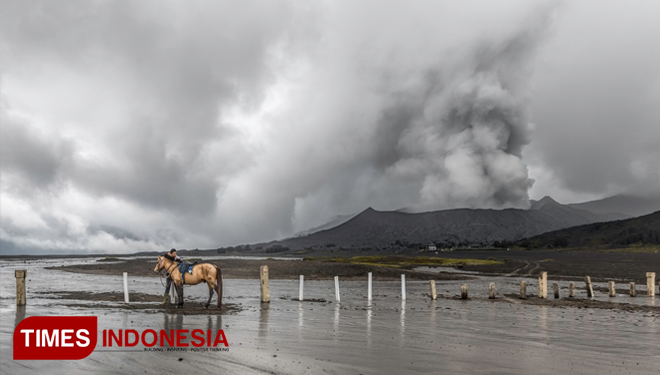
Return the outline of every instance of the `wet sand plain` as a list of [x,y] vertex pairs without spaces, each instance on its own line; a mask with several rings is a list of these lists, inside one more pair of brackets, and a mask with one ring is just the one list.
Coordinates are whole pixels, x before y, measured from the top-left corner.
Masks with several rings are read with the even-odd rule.
[[[612,299],[599,291],[591,306],[548,304],[550,300],[527,304],[510,297],[523,277],[486,276],[467,281],[439,279],[437,286],[442,298],[432,302],[428,297],[428,281],[408,281],[406,301],[400,298],[400,283],[395,280],[374,281],[374,299],[370,304],[366,299],[366,279],[341,280],[342,303],[334,303],[334,284],[327,280],[308,280],[305,285],[305,298],[327,302],[300,302],[293,300],[298,294],[298,280],[271,280],[271,303],[263,306],[259,301],[259,281],[255,279],[225,279],[225,302],[236,307],[233,311],[189,315],[175,311],[163,311],[156,302],[163,289],[157,277],[129,276],[129,289],[143,309],[126,309],[121,301],[122,281],[120,275],[96,275],[47,270],[42,267],[76,263],[91,264],[94,260],[59,260],[32,260],[25,263],[0,262],[0,327],[0,373],[175,373],[208,372],[252,374],[329,373],[333,374],[430,373],[466,374],[558,374],[569,373],[592,374],[647,374],[660,372],[660,308],[656,298],[618,296]],[[136,351],[124,352],[98,346],[93,354],[81,361],[11,361],[11,335],[16,324],[25,317],[36,315],[97,315],[100,329],[223,329],[230,344],[229,352],[146,352],[139,346]],[[28,269],[28,306],[24,309],[15,306],[13,269]],[[206,286],[186,287],[188,309],[200,308],[206,297]],[[612,301],[639,306],[644,309],[600,308],[595,304],[610,305]],[[462,282],[469,284],[471,300],[465,301],[456,298]],[[487,300],[487,284],[495,281],[499,293],[496,301]],[[107,296],[107,301],[75,299],[89,293]],[[528,294],[533,295],[535,279],[528,278]],[[569,283],[560,281],[564,297]],[[587,299],[581,287],[577,299]],[[605,288],[605,283],[596,283],[596,288]]]

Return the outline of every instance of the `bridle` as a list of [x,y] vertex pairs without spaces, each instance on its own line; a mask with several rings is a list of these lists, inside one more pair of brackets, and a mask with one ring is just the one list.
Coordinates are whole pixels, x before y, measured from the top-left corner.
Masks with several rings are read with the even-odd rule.
[[[161,283],[162,285],[162,278],[167,278],[168,276],[166,275],[171,275],[171,270],[177,266],[176,262],[172,262],[171,266],[166,269],[164,265],[163,266],[163,261],[164,257],[163,256],[159,256],[157,264],[157,267],[161,267],[159,271],[156,271],[160,274],[161,278]],[[162,272],[164,269],[166,272],[164,276]]]
[[[160,283],[164,288],[165,286],[164,282],[163,284],[163,279],[167,279],[169,274],[170,276],[171,274],[170,270],[171,271],[173,267],[176,267],[176,262],[172,262],[172,264],[169,268],[165,269],[165,266],[161,266],[163,263],[163,256],[159,256],[158,259],[158,263],[156,263],[156,267],[161,267],[159,271],[157,271],[160,276]],[[163,274],[163,270],[165,270],[165,274]]]

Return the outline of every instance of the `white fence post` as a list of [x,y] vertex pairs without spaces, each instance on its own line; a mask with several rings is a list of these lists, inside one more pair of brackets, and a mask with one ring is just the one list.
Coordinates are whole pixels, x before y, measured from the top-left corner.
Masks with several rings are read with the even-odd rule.
[[371,301],[372,299],[372,274],[370,271],[368,274],[368,301]]
[[335,288],[336,302],[339,303],[340,301],[339,281],[339,277],[337,276],[334,277],[335,284]]
[[299,301],[303,302],[303,298],[304,280],[304,276],[300,274],[299,294]]
[[405,274],[401,274],[401,298],[402,300],[406,300],[406,291],[405,278]]
[[127,272],[123,272],[123,276],[124,290],[125,303],[129,303],[129,299],[128,284]]

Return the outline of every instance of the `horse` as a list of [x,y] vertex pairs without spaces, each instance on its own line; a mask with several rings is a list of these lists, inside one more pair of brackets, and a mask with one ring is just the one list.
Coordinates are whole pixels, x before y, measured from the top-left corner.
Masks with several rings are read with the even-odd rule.
[[[215,290],[218,294],[217,307],[222,308],[222,274],[220,268],[210,263],[200,263],[193,266],[192,274],[188,273],[185,276],[185,284],[196,285],[202,282],[206,282],[209,289],[209,299],[205,305],[205,309],[209,306]],[[179,298],[177,307],[183,307],[183,278],[179,268],[179,264],[171,257],[167,255],[160,255],[153,272],[159,273],[161,270],[165,269],[172,279],[176,291]]]

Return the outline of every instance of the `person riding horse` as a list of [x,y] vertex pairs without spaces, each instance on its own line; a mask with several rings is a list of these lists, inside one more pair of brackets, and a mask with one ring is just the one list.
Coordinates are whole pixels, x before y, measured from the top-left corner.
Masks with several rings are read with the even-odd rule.
[[[167,304],[170,296],[169,293],[172,283],[172,279],[170,274],[168,273],[166,281],[166,285],[165,292],[163,298],[163,305]],[[176,249],[172,248],[168,253],[169,256],[173,258],[177,262],[181,262],[181,258],[177,255],[177,253]]]

